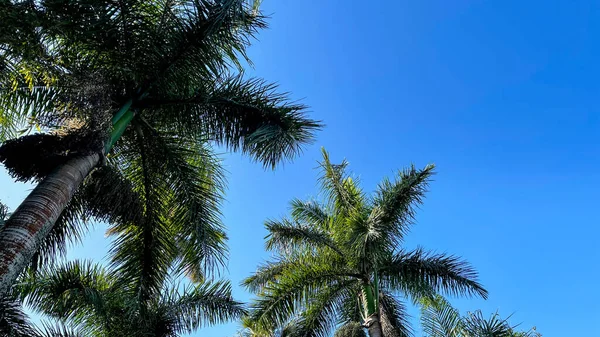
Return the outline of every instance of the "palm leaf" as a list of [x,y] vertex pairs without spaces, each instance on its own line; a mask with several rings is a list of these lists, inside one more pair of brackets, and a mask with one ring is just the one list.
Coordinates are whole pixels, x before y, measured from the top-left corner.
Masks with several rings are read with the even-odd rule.
[[487,297],[488,293],[477,280],[478,273],[466,262],[452,255],[436,254],[426,252],[420,249],[409,252],[401,252],[394,255],[380,271],[382,282],[391,289],[401,290],[417,299],[431,294],[431,290],[438,292],[445,292],[452,295],[462,295]]

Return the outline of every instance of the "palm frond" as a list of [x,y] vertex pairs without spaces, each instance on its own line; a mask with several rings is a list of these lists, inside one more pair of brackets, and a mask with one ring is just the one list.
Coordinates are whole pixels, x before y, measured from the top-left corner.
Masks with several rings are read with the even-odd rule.
[[424,196],[427,191],[427,186],[433,174],[434,165],[429,165],[421,170],[417,170],[414,166],[399,172],[398,177],[395,182],[385,179],[380,183],[373,202],[374,205],[370,223],[370,231],[386,233],[382,238],[384,238],[391,242],[391,245],[397,245],[408,229],[408,225],[413,223],[415,215],[415,207],[422,204]]
[[308,303],[304,304],[304,309],[294,324],[295,328],[294,330],[299,336],[312,337],[323,337],[330,336],[330,332],[335,328],[337,319],[338,312],[351,294],[348,290],[353,284],[358,283],[354,280],[348,280],[332,285],[308,300]]
[[323,162],[320,162],[321,174],[319,180],[325,197],[331,207],[337,211],[345,213],[352,209],[362,205],[364,198],[363,193],[358,187],[357,182],[347,175],[346,170],[348,163],[345,159],[341,164],[332,164],[330,160],[328,152],[322,147]]
[[339,324],[350,324],[353,322],[362,322],[364,318],[363,308],[362,293],[363,289],[361,284],[356,284],[352,287],[349,287],[347,290],[350,294],[344,301],[340,309],[339,314]]
[[165,130],[151,126],[148,121],[142,120],[141,127],[145,142],[146,150],[152,157],[152,161],[146,163],[153,179],[162,180],[170,192],[161,197],[166,200],[165,207],[169,214],[165,216],[177,234],[176,238],[181,264],[181,269],[192,275],[200,277],[206,272],[224,265],[227,249],[225,242],[227,238],[221,219],[220,207],[224,188],[224,177],[220,163],[204,139],[179,137]]
[[18,292],[23,298],[25,304],[37,311],[58,319],[70,319],[77,323],[82,322],[91,315],[104,312],[105,304],[104,293],[112,287],[112,282],[108,279],[105,271],[99,266],[89,262],[72,261],[55,267],[42,270],[35,274],[24,278],[18,286]]
[[452,255],[436,254],[426,252],[420,249],[409,252],[402,252],[395,254],[381,270],[381,278],[388,288],[403,291],[417,299],[427,295],[432,290],[436,292],[443,292],[453,295],[463,295],[487,297],[488,293],[477,280],[478,274],[468,263]]
[[330,265],[297,265],[292,272],[286,273],[278,278],[276,283],[269,283],[261,292],[258,297],[251,305],[251,319],[261,325],[273,327],[282,326],[293,316],[295,311],[322,292],[329,288],[333,287],[337,284],[348,281],[349,277],[345,275],[344,270],[339,270]]
[[323,230],[327,230],[332,220],[326,209],[316,201],[303,201],[299,199],[293,199],[290,204],[291,204],[291,216],[295,221],[299,223],[303,223],[314,226]]
[[294,223],[286,219],[279,221],[267,221],[265,225],[269,233],[266,239],[266,250],[290,251],[302,247],[316,249],[328,248],[342,255],[342,253],[328,233],[324,232],[313,226]]
[[41,328],[38,328],[37,336],[42,337],[83,337],[87,336],[82,330],[74,327],[69,326],[59,322],[52,322],[52,323],[44,321]]
[[30,88],[4,88],[0,85],[0,142],[19,136],[23,132],[30,131],[40,124],[41,119],[45,118],[55,112],[57,101],[60,91],[52,87],[38,86]]
[[226,78],[209,86],[207,84],[192,96],[171,100],[152,100],[151,97],[139,103],[140,107],[153,118],[163,120],[162,124],[171,125],[178,133],[196,137],[206,137],[234,151],[240,151],[269,167],[273,167],[282,160],[291,159],[301,152],[302,146],[312,141],[315,131],[321,128],[320,123],[305,117],[305,106],[290,102],[286,96],[275,92],[276,86],[257,79],[244,80],[241,75]]
[[386,337],[406,337],[413,336],[413,332],[409,321],[410,317],[407,313],[405,305],[400,301],[386,291],[380,292],[379,305],[380,319],[383,332]]
[[464,337],[464,323],[458,311],[450,305],[450,303],[439,295],[431,299],[423,299],[421,307],[421,325],[426,337]]
[[283,259],[273,262],[269,262],[265,264],[259,265],[256,270],[253,274],[242,281],[242,285],[250,292],[255,293],[262,291],[270,282],[275,282],[280,275],[287,269],[295,265],[295,261],[291,261]]
[[181,294],[177,289],[173,289],[167,299],[165,304],[168,314],[172,319],[175,324],[173,330],[179,333],[191,333],[202,326],[212,325],[226,322],[238,319],[247,313],[242,303],[234,300],[231,294],[231,287],[229,283],[221,281],[213,283],[206,283],[187,287]]
[[479,336],[502,337],[513,337],[513,329],[509,324],[507,319],[501,319],[498,313],[493,314],[490,318],[486,319],[483,315],[481,311],[477,311],[469,314],[464,318],[464,325],[465,333],[470,336]]

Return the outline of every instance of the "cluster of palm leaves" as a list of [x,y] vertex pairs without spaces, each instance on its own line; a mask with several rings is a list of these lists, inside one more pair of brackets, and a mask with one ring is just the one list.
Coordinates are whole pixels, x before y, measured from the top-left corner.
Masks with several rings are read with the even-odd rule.
[[251,327],[259,330],[292,329],[297,336],[328,336],[336,327],[355,332],[357,325],[366,328],[372,337],[402,337],[412,335],[405,310],[406,299],[416,303],[424,297],[432,297],[440,293],[446,294],[487,297],[487,292],[477,280],[477,273],[468,263],[452,255],[436,254],[420,249],[409,251],[400,248],[405,235],[414,221],[415,209],[422,201],[434,168],[431,164],[422,169],[410,168],[400,171],[394,180],[384,179],[373,196],[366,195],[360,188],[356,180],[346,173],[347,162],[332,164],[327,152],[323,151],[320,180],[324,202],[295,200],[291,204],[291,217],[277,221],[267,221],[266,226],[269,231],[266,248],[275,252],[275,260],[259,267],[255,274],[245,280],[244,285],[257,294],[249,318]]
[[[0,148],[0,160],[16,179],[37,181],[38,186],[8,221],[0,236],[0,256],[5,260],[17,255],[12,265],[0,264],[0,290],[5,291],[18,273],[7,276],[8,271],[24,269],[23,260],[35,268],[51,259],[66,241],[79,238],[84,230],[78,223],[92,216],[111,223],[110,233],[117,237],[116,242],[132,247],[123,251],[143,255],[165,268],[174,259],[192,275],[202,275],[201,260],[209,265],[222,260],[224,235],[218,212],[223,184],[219,163],[212,148],[214,144],[243,152],[269,168],[297,154],[320,124],[304,116],[304,106],[290,102],[285,95],[277,93],[275,86],[260,79],[248,79],[239,71],[246,56],[245,51],[254,34],[266,24],[255,4],[242,0],[185,0],[141,1],[47,0],[43,1],[2,1],[0,23],[0,128],[4,136],[15,136],[20,129],[47,131],[6,141]],[[152,257],[141,251],[144,239],[163,246],[164,255]],[[34,232],[33,237],[19,237],[22,227]],[[126,268],[127,256],[117,254],[117,260]]]
[[[2,329],[17,336],[27,321],[12,319],[22,317],[20,300],[57,319],[94,330],[99,335],[114,335],[128,323],[152,329],[155,336],[169,336],[196,329],[203,321],[210,324],[238,317],[244,310],[230,298],[229,284],[210,284],[204,280],[225,263],[227,255],[226,237],[219,210],[225,181],[213,145],[245,153],[268,168],[295,156],[312,138],[320,123],[305,117],[305,106],[292,102],[263,79],[246,78],[241,70],[244,62],[250,63],[245,51],[257,31],[267,26],[256,2],[241,0],[120,0],[108,1],[80,0],[8,1],[0,1],[0,141],[0,160],[16,180],[37,182],[37,187],[0,227],[0,298],[16,315],[0,317],[0,322],[12,322]],[[104,221],[113,240],[108,271],[81,263],[56,266],[56,256],[65,253],[67,243],[82,238],[91,219]],[[184,273],[194,284],[183,290],[172,282]],[[87,308],[83,314],[72,312],[76,308]],[[144,337],[151,331],[137,329]]]
[[492,314],[489,318],[485,318],[480,310],[470,313],[463,317],[456,309],[451,306],[447,300],[438,296],[434,298],[427,298],[422,301],[421,323],[425,337],[539,337],[542,335],[533,328],[527,331],[518,331],[517,327],[510,324],[507,319],[501,318],[498,313]]

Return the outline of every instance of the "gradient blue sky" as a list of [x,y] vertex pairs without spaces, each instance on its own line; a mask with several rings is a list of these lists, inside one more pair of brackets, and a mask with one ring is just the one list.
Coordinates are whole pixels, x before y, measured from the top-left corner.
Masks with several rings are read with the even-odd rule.
[[[600,315],[600,296],[597,291],[599,219],[597,190],[600,185],[599,108],[600,11],[592,1],[319,1],[264,0],[263,10],[272,15],[269,29],[261,33],[250,54],[256,64],[252,74],[280,83],[281,88],[310,106],[312,115],[328,125],[301,158],[271,173],[237,155],[224,155],[229,175],[229,188],[224,213],[230,236],[231,255],[228,276],[236,284],[269,256],[263,251],[264,219],[286,215],[288,201],[294,197],[306,198],[317,193],[315,163],[320,158],[319,147],[325,146],[336,161],[346,156],[367,190],[373,190],[379,180],[405,165],[435,163],[439,172],[406,244],[410,247],[420,246],[465,257],[480,271],[481,279],[490,292],[489,300],[453,300],[462,311],[482,308],[487,314],[497,310],[528,327],[535,325],[545,337],[573,335],[600,336],[600,326],[593,324]],[[71,256],[101,258],[107,245],[100,224],[83,246],[73,250]],[[0,199],[15,207],[28,187],[12,183],[3,172],[0,178]],[[236,324],[198,331],[197,336],[232,336]],[[250,298],[239,288],[234,291],[241,300]]]

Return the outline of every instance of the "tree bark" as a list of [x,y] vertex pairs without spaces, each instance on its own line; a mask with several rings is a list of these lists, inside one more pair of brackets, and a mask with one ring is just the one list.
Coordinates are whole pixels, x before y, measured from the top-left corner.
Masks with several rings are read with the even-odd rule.
[[375,313],[368,317],[365,323],[365,326],[366,324],[369,335],[369,337],[384,337],[383,334],[381,323],[379,318],[379,314]]
[[58,167],[38,184],[35,188],[14,212],[0,232],[0,292],[0,297],[6,294],[18,276],[27,266],[40,245],[52,228],[60,215],[84,180],[100,161],[100,154],[96,153],[72,159]]

